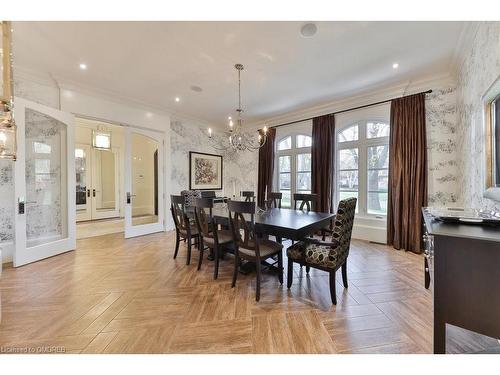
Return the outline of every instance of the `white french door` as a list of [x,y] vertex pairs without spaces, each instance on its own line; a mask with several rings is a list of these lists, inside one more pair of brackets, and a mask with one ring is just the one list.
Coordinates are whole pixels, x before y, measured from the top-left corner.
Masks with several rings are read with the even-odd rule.
[[76,221],[84,221],[91,220],[92,216],[91,203],[92,188],[91,175],[91,149],[90,145],[80,144],[75,144],[75,163],[76,185]]
[[16,267],[62,253],[76,248],[75,169],[74,134],[74,116],[70,114],[36,103],[15,97],[14,115],[17,126],[17,160],[15,164],[15,192],[16,202],[15,225],[15,247],[13,260]]
[[125,134],[125,238],[134,237],[157,232],[164,231],[164,177],[163,173],[164,169],[163,163],[164,157],[163,143],[164,137],[162,133],[134,128],[126,126]]

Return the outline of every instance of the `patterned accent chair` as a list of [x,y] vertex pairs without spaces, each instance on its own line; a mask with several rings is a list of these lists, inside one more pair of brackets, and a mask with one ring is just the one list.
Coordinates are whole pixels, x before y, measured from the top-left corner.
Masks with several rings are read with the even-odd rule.
[[197,197],[198,198],[202,198],[202,192],[199,190],[182,190],[181,195],[184,199],[184,206],[193,208],[195,205]]
[[293,263],[295,262],[299,264],[325,271],[329,273],[330,292],[332,303],[336,305],[335,273],[342,266],[342,276],[344,287],[348,288],[347,277],[347,260],[349,251],[357,198],[349,198],[339,202],[337,213],[335,217],[331,242],[325,242],[310,238],[306,238],[301,241],[294,244],[287,249],[288,264],[287,281],[287,287],[291,288],[293,277]]

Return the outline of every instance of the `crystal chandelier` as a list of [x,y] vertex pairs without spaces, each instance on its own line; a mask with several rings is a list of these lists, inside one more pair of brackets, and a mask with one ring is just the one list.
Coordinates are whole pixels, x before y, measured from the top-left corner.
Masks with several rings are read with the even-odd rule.
[[235,152],[248,150],[249,151],[254,151],[260,149],[266,143],[268,134],[267,131],[267,127],[264,127],[257,136],[244,132],[242,126],[243,122],[242,115],[243,110],[241,103],[241,72],[244,68],[242,64],[236,64],[235,67],[238,73],[238,103],[236,127],[231,117],[229,117],[229,129],[221,135],[217,135],[213,134],[212,129],[208,127],[208,135],[211,146],[217,150],[222,151],[233,151]]

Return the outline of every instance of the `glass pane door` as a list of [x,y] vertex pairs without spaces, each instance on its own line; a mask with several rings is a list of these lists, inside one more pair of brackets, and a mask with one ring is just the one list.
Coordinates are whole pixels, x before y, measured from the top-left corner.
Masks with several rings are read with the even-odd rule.
[[125,232],[126,238],[164,230],[163,217],[164,213],[163,194],[163,164],[162,160],[163,150],[163,134],[135,129],[129,129],[126,136],[126,146],[125,184],[127,189],[125,218],[126,228]]
[[16,121],[18,125],[18,160],[15,167],[15,188],[17,200],[15,231],[15,242],[14,265],[18,266],[76,248],[75,233],[75,172],[73,138],[73,116],[63,112],[18,98],[16,98],[15,111]]
[[119,173],[118,152],[115,150],[106,150],[94,149],[92,157],[92,219],[99,219],[110,218],[119,216]]
[[91,150],[89,145],[85,145],[77,144],[75,147],[75,163],[76,185],[76,209],[77,221],[91,220],[91,182],[90,169]]

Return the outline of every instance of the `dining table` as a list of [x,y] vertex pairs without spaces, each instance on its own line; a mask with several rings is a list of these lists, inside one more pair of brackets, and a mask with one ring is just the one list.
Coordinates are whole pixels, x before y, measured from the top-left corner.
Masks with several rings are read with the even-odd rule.
[[[258,236],[263,237],[274,236],[279,243],[284,239],[298,241],[311,235],[323,228],[327,227],[335,216],[333,213],[329,213],[281,208],[271,208],[266,210],[256,207],[254,218],[256,232]],[[229,212],[227,208],[227,203],[215,203],[212,210],[212,214],[218,224],[227,228],[229,227]],[[248,262],[239,269],[243,273],[251,272],[255,266]],[[186,213],[190,216],[194,215],[192,207],[185,207]],[[271,264],[264,262],[264,265],[271,269],[277,268]],[[251,214],[243,214],[246,220],[251,221]]]

